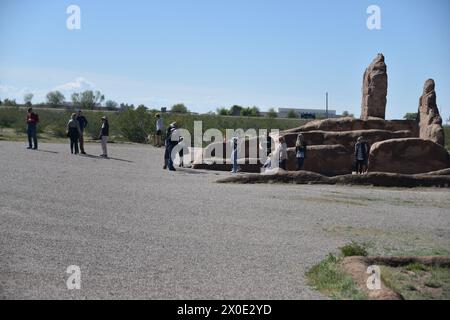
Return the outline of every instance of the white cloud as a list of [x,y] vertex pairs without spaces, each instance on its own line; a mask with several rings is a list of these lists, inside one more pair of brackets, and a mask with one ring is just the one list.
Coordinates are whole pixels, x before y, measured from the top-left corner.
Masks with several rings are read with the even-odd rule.
[[0,84],[0,94],[5,95],[16,93],[18,90],[18,89],[12,86]]
[[88,90],[94,90],[94,84],[91,82],[82,77],[78,77],[73,81],[60,85],[54,88],[54,90],[62,91],[67,92],[80,92]]

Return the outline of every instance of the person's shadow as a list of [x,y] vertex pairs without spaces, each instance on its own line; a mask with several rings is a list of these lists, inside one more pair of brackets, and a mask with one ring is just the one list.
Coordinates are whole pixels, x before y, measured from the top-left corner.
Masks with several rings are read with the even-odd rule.
[[99,159],[112,160],[125,162],[130,163],[134,163],[133,161],[122,159],[110,157],[105,158],[100,156],[98,156],[87,154],[79,154],[79,156],[88,158]]
[[54,154],[59,154],[59,152],[47,150],[38,149],[36,150],[32,150],[35,151]]

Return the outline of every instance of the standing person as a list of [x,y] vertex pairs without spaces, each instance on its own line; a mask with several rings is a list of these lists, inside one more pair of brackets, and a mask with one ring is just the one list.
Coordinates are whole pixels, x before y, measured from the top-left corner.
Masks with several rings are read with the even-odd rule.
[[296,148],[297,168],[298,171],[303,170],[304,162],[304,161],[306,157],[306,144],[304,141],[304,136],[301,134],[299,134],[297,138],[296,144]]
[[272,152],[272,137],[271,139],[270,134],[267,130],[266,141],[266,149],[267,157],[269,157]]
[[171,124],[167,130],[165,145],[164,166],[163,168],[166,169],[168,168],[171,171],[176,171],[176,170],[173,165],[173,157],[172,152],[174,148],[178,143],[179,139],[177,127],[177,125],[175,122]]
[[261,160],[265,159],[264,158],[262,155],[263,152],[266,151],[266,158],[268,158],[271,156],[272,150],[272,137],[271,139],[270,134],[267,130],[266,138],[260,137],[260,143],[259,147],[260,153],[259,155]]
[[[34,113],[32,108],[28,108],[27,113],[26,121],[27,125],[27,131],[29,146],[27,149],[31,149],[36,150],[38,149],[37,132],[37,125],[39,122],[39,117],[37,113]],[[34,143],[34,148],[32,143],[32,142]]]
[[155,146],[159,148],[160,147],[162,146],[162,137],[163,123],[163,119],[162,119],[160,114],[156,114],[156,127],[155,142]]
[[356,170],[357,174],[361,174],[366,173],[367,169],[367,164],[369,149],[368,144],[361,135],[357,140],[357,142],[355,146],[355,150]]
[[78,154],[79,152],[78,143],[81,131],[80,126],[78,121],[76,120],[77,116],[75,113],[73,113],[67,125],[67,136],[69,137],[70,141],[70,145],[71,153],[74,154]]
[[108,157],[107,152],[107,146],[109,134],[109,124],[108,119],[105,115],[101,118],[102,122],[101,130],[100,132],[99,139],[101,139],[101,145],[103,154],[99,156],[102,157],[106,158]]
[[185,145],[183,137],[180,136],[179,139],[179,144],[178,142],[179,150],[179,156],[180,162],[179,167],[184,167],[184,158],[183,160],[184,154],[184,148],[186,147],[186,143]]
[[279,168],[286,170],[287,158],[287,145],[283,136],[280,136],[279,139],[279,144],[276,152],[276,156],[278,156],[279,162]]
[[237,135],[230,140],[230,143],[232,148],[231,157],[232,169],[231,173],[236,173],[239,171],[238,160],[239,142]]
[[88,123],[87,119],[82,114],[81,110],[80,109],[77,111],[77,115],[76,120],[78,121],[80,129],[79,142],[81,153],[82,154],[86,154],[85,150],[84,149],[84,129],[87,127]]

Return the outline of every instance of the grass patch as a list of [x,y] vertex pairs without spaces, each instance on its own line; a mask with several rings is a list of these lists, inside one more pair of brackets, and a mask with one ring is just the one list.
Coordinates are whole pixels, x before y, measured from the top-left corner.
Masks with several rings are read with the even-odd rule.
[[307,283],[323,294],[337,300],[363,300],[367,299],[367,296],[357,288],[355,281],[343,271],[340,265],[341,259],[329,254],[326,259],[321,262],[317,265],[312,267],[306,274],[308,281]]
[[354,241],[352,241],[352,242],[340,248],[341,252],[344,257],[359,256],[368,256],[367,245],[365,244],[360,244]]
[[428,266],[417,263],[414,263],[403,267],[395,267],[381,266],[381,276],[384,283],[389,287],[403,296],[407,300],[446,300],[450,299],[450,268],[432,266]]

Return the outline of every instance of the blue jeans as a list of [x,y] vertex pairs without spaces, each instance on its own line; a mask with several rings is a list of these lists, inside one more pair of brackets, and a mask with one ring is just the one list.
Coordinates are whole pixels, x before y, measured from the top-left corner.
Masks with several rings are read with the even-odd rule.
[[297,159],[297,169],[298,171],[303,170],[304,160],[305,159],[300,157],[298,158]]
[[34,148],[37,149],[38,147],[37,136],[37,132],[36,125],[28,125],[27,128],[27,132],[29,145],[29,149],[33,147],[32,142],[34,143]]
[[172,153],[174,146],[169,143],[166,147],[165,154],[165,159],[168,169],[172,171],[176,171],[175,170],[173,162]]

